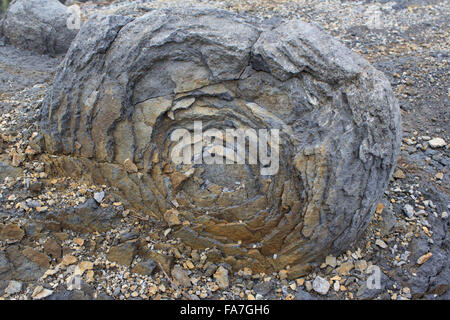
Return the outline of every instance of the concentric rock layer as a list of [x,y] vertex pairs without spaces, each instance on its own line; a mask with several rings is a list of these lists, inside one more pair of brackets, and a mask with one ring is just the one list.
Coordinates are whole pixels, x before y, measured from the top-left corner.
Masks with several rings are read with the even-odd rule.
[[[309,265],[329,253],[339,253],[355,241],[370,221],[372,213],[388,182],[398,155],[401,131],[399,108],[386,77],[364,60],[317,27],[300,21],[268,23],[222,11],[205,9],[154,10],[136,19],[122,16],[93,16],[85,23],[57,73],[54,84],[43,103],[41,128],[45,139],[48,167],[55,173],[64,173],[117,187],[125,200],[135,208],[165,220],[173,230],[171,234],[193,247],[217,249],[217,255],[235,267],[249,266],[255,270],[277,270],[290,265],[291,274],[303,272]],[[203,162],[190,164],[174,162],[171,156],[177,143],[170,137],[179,128],[193,133],[195,121],[201,122],[203,131],[232,129],[279,130],[279,150],[270,154],[279,156],[279,169],[273,174],[266,174],[267,165],[258,158],[256,162],[213,164]],[[190,145],[194,151],[192,158],[203,155],[207,146],[201,145],[200,153],[194,153],[198,141],[193,139]],[[248,152],[244,155],[248,161],[252,155]]]

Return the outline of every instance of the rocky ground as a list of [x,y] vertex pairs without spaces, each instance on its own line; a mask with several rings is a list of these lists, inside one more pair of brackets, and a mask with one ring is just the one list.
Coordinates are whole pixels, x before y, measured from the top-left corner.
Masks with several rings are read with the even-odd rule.
[[[449,299],[450,270],[449,255],[448,213],[450,209],[449,174],[449,107],[450,88],[448,79],[449,21],[450,6],[444,1],[423,0],[343,1],[334,0],[320,1],[211,0],[188,2],[193,4],[223,8],[245,14],[250,13],[273,19],[297,17],[318,24],[371,62],[388,76],[402,108],[404,134],[402,150],[395,173],[366,233],[347,253],[337,257],[330,256],[312,272],[300,278],[292,279],[288,269],[275,274],[253,274],[249,269],[231,270],[228,264],[219,262],[215,249],[195,250],[168,239],[171,229],[151,217],[143,216],[120,203],[113,188],[92,185],[62,177],[47,176],[40,157],[42,139],[37,128],[40,104],[51,83],[54,72],[62,57],[43,56],[14,49],[4,38],[0,39],[0,207],[0,299],[350,299]],[[126,14],[142,14],[155,7],[174,5],[187,6],[187,1],[135,1],[93,2],[80,3],[84,17],[97,12],[120,12]],[[366,282],[373,275],[374,265],[381,269],[381,288],[369,289]]]

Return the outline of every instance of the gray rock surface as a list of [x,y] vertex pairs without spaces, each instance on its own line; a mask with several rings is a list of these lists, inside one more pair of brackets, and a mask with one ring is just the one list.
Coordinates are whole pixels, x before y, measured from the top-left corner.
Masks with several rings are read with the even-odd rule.
[[299,288],[297,288],[295,295],[295,300],[316,300],[316,298],[312,296],[311,295],[311,294],[306,291],[303,290]]
[[[2,67],[0,74],[0,92],[19,92],[28,87],[29,93],[26,98],[30,98],[29,96],[39,95],[38,88],[33,86],[37,84],[44,84],[52,79],[52,74],[56,68],[61,59],[59,58],[53,58],[33,52],[18,49],[11,45],[2,46],[0,39],[0,64]],[[5,103],[1,103],[0,106],[2,113],[6,113],[10,111],[10,109]]]
[[11,281],[10,281],[7,288],[5,289],[5,293],[11,295],[19,293],[22,289],[22,283],[17,281],[13,281],[15,280]]
[[66,52],[78,31],[77,29],[70,30],[68,27],[68,21],[73,15],[69,9],[57,0],[17,0],[9,6],[4,19],[3,26],[3,33],[9,40],[13,44],[17,47],[23,49],[31,50],[42,54],[46,53],[51,54],[61,54]]
[[120,219],[120,216],[116,213],[98,206],[97,202],[92,197],[84,203],[64,211],[55,216],[52,214],[46,217],[47,220],[53,219],[61,223],[63,228],[79,232],[86,233],[98,231],[103,232],[114,227]]
[[19,246],[14,245],[7,248],[5,254],[0,253],[0,280],[9,280],[28,281],[32,281],[36,280],[43,275],[46,269],[36,263],[32,261],[21,252]]
[[15,167],[12,166],[5,162],[1,161],[0,162],[0,180],[2,180],[6,178],[6,177],[10,177],[15,178],[22,175],[23,171],[21,168]]
[[[176,225],[173,234],[192,247],[215,247],[225,252],[231,248],[230,244],[240,241],[242,245],[233,247],[234,254],[243,258],[235,262],[265,269],[280,269],[286,266],[313,262],[331,252],[341,252],[354,242],[368,225],[375,207],[388,183],[399,153],[401,126],[398,104],[384,75],[318,27],[298,20],[271,24],[219,10],[205,9],[154,10],[136,19],[122,16],[93,16],[85,23],[58,70],[53,87],[44,100],[41,112],[41,129],[45,139],[46,151],[59,157],[48,157],[46,164],[53,173],[87,177],[96,182],[118,187],[125,201],[137,208],[163,216],[176,202],[183,219],[189,220],[191,227]],[[280,168],[274,176],[260,175],[260,165],[198,165],[194,167],[175,165],[171,159],[170,133],[179,128],[190,128],[195,120],[202,120],[205,128],[267,128],[280,130]],[[138,169],[137,173],[128,172],[123,164],[131,159]]]
[[175,265],[172,270],[172,276],[174,280],[177,284],[182,286],[185,287],[189,287],[191,286],[191,282],[187,273],[180,265]]
[[330,289],[330,285],[328,281],[325,279],[319,276],[318,276],[314,279],[313,283],[313,287],[314,291],[322,295],[323,295],[327,294],[329,289]]

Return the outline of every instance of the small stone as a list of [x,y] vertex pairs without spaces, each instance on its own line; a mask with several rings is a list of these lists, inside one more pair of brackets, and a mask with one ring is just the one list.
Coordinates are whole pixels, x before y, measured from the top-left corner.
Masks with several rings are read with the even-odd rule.
[[217,269],[217,266],[214,264],[212,264],[208,266],[204,274],[207,277],[209,277],[213,275]]
[[422,229],[425,233],[427,236],[431,238],[432,236],[432,234],[426,226],[423,226]]
[[229,285],[228,270],[226,269],[222,266],[220,266],[217,270],[214,275],[214,280],[215,278],[216,282],[220,289],[224,290],[228,288]]
[[193,265],[192,261],[188,260],[186,261],[186,265],[190,270],[191,268],[191,270],[195,268],[194,263]]
[[80,270],[80,275],[83,275],[85,271],[90,270],[92,270],[94,266],[93,263],[94,262],[86,261],[82,261],[78,266],[79,272]]
[[167,274],[170,274],[174,261],[174,257],[170,255],[162,254],[155,252],[151,251],[150,253],[149,251],[148,257],[156,262],[157,266],[162,268]]
[[380,235],[383,237],[391,233],[394,229],[397,223],[397,221],[395,215],[391,210],[388,209],[383,211],[383,215],[382,217],[383,219],[380,225]]
[[335,270],[337,271],[339,275],[348,275],[353,268],[354,268],[354,264],[351,262],[345,262],[338,268]]
[[68,266],[76,263],[77,262],[77,258],[72,255],[67,254],[67,255],[64,256],[61,262],[63,265]]
[[326,257],[325,263],[333,268],[335,268],[337,264],[337,262],[336,257],[330,255]]
[[244,267],[241,271],[242,275],[246,277],[250,277],[252,274],[252,270],[250,268],[246,267]]
[[164,219],[168,224],[169,226],[180,225],[181,223],[180,219],[179,218],[179,213],[178,211],[174,209],[171,209],[167,211],[166,212],[164,215]]
[[99,203],[101,203],[103,200],[105,196],[105,192],[103,191],[99,192],[94,193],[94,199]]
[[443,219],[447,219],[448,217],[448,213],[446,212],[442,212],[441,215],[442,220]]
[[165,230],[163,234],[164,234],[165,237],[167,237],[167,236],[172,230],[173,229],[169,228]]
[[355,264],[356,268],[360,271],[364,273],[365,272],[367,268],[367,264],[366,260],[358,260]]
[[431,258],[432,254],[431,252],[428,253],[421,256],[417,259],[417,264],[421,265],[427,261]]
[[264,282],[259,282],[254,285],[253,290],[258,294],[265,296],[273,290],[274,286],[273,282],[271,281],[262,281]]
[[311,281],[306,281],[305,283],[305,287],[307,291],[311,291],[313,288],[313,287],[311,283]]
[[52,257],[54,259],[58,259],[61,257],[62,249],[58,242],[57,241],[53,239],[48,239],[50,240],[46,241],[43,247],[44,247],[44,252],[48,255]]
[[295,295],[295,300],[314,300],[316,299],[309,294],[309,293],[301,289],[297,288]]
[[133,242],[127,242],[120,245],[112,247],[111,248],[107,255],[108,260],[119,263],[120,265],[129,266],[133,260],[136,254],[136,244]]
[[48,207],[46,206],[40,206],[35,208],[37,212],[44,212],[48,210]]
[[90,282],[94,281],[94,271],[92,270],[88,270],[86,273],[86,278],[88,282]]
[[54,268],[56,269],[49,269],[44,273],[43,278],[44,279],[49,276],[52,276],[56,274],[60,271],[59,268],[59,266],[58,266],[56,267]]
[[429,144],[431,148],[436,148],[445,147],[446,145],[446,143],[444,139],[436,137],[428,141]]
[[377,214],[381,214],[382,213],[384,208],[384,204],[380,202],[380,203],[377,204],[376,208],[376,212]]
[[17,152],[13,149],[11,152],[12,156],[12,160],[11,162],[12,166],[17,167],[21,166],[23,162],[25,159],[25,154],[21,152]]
[[41,286],[37,286],[34,290],[31,297],[37,300],[42,299],[51,295],[53,292],[52,290],[46,289]]
[[147,259],[143,261],[138,263],[133,267],[132,272],[137,273],[144,275],[152,275],[155,270],[156,266],[156,262],[151,259]]
[[175,282],[180,285],[184,287],[189,287],[191,286],[191,282],[187,273],[180,265],[175,265],[172,270],[172,278],[173,276]]
[[313,282],[312,286],[314,290],[315,291],[320,294],[323,295],[327,294],[329,290],[330,286],[329,282],[325,279],[319,276],[317,276]]
[[405,179],[406,177],[405,173],[400,169],[397,169],[394,173],[394,175],[393,173],[394,178],[399,179]]
[[80,238],[75,238],[74,237],[73,242],[80,246],[83,246],[84,242],[84,239]]
[[333,285],[333,287],[334,291],[338,292],[340,288],[340,284],[339,281],[335,281]]
[[158,291],[158,287],[154,286],[151,286],[148,291],[149,296],[151,296],[155,295]]
[[28,199],[26,201],[27,206],[33,208],[37,208],[42,206],[40,205],[42,205],[40,201]]
[[442,180],[444,176],[445,175],[441,172],[437,172],[439,173],[436,173],[435,177],[439,180]]
[[42,187],[42,183],[38,181],[34,182],[33,181],[30,185],[30,190],[33,192],[37,193],[41,191]]
[[37,250],[30,247],[26,247],[21,253],[31,261],[46,269],[48,269],[48,268],[50,264],[49,257],[45,254]]
[[5,294],[6,293],[9,295],[13,295],[19,293],[22,289],[22,283],[17,281],[12,280],[12,281],[9,282],[8,286],[5,290]]
[[292,266],[286,270],[287,272],[287,277],[290,281],[291,280],[304,276],[310,272],[310,265],[306,264],[299,264]]
[[298,278],[300,279],[296,279],[296,284],[299,286],[303,286],[304,282],[305,284],[305,279],[303,278]]
[[386,249],[388,247],[386,243],[382,240],[381,239],[377,239],[375,243],[378,246],[383,249]]
[[119,240],[121,243],[126,242],[130,240],[133,240],[138,238],[138,234],[133,230],[131,231],[127,231],[120,233]]
[[408,218],[412,218],[414,215],[414,209],[411,205],[407,204],[403,207],[403,211]]
[[138,172],[138,169],[136,165],[135,165],[128,157],[124,162],[123,164],[125,168],[125,170],[129,173],[134,173]]
[[25,233],[17,224],[8,224],[1,230],[0,235],[0,240],[4,241],[6,240],[10,240],[19,241],[24,237]]
[[212,292],[217,292],[215,291],[219,290],[219,288],[217,284],[215,283],[211,283],[213,284],[209,284],[208,287],[211,291]]
[[279,272],[279,276],[280,280],[288,279],[287,278],[287,274],[288,276],[287,270],[280,270]]

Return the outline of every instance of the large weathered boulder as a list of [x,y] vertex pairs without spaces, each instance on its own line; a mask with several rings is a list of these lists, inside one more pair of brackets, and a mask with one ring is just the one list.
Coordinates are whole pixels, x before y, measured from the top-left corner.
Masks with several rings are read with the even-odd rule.
[[[171,234],[193,247],[215,247],[235,269],[245,265],[258,270],[273,270],[289,266],[292,274],[303,272],[311,263],[331,252],[337,253],[348,248],[369,223],[372,213],[388,182],[398,155],[401,131],[400,114],[397,102],[384,75],[318,27],[301,21],[268,23],[222,11],[206,9],[174,9],[154,11],[135,19],[122,16],[93,16],[84,25],[61,65],[52,88],[43,102],[41,124],[47,151],[46,161],[49,171],[87,178],[99,183],[117,187],[125,200],[138,209],[166,220],[173,230]],[[173,134],[183,128],[193,131],[195,121],[201,121],[203,129],[266,129],[279,129],[279,150],[272,130],[269,142],[258,135],[259,150],[270,149],[270,162],[251,153],[251,135],[244,153],[245,163],[216,164],[179,162],[173,159],[179,145]],[[205,135],[184,142],[195,149],[189,160],[208,156],[219,158],[225,150],[235,151],[240,145],[236,142],[222,149],[203,144]]]
[[14,45],[19,48],[30,50],[43,54],[58,54],[65,53],[78,32],[77,28],[71,28],[71,20],[79,18],[72,15],[76,14],[57,0],[16,0],[9,5],[3,24],[3,33],[10,41]]

